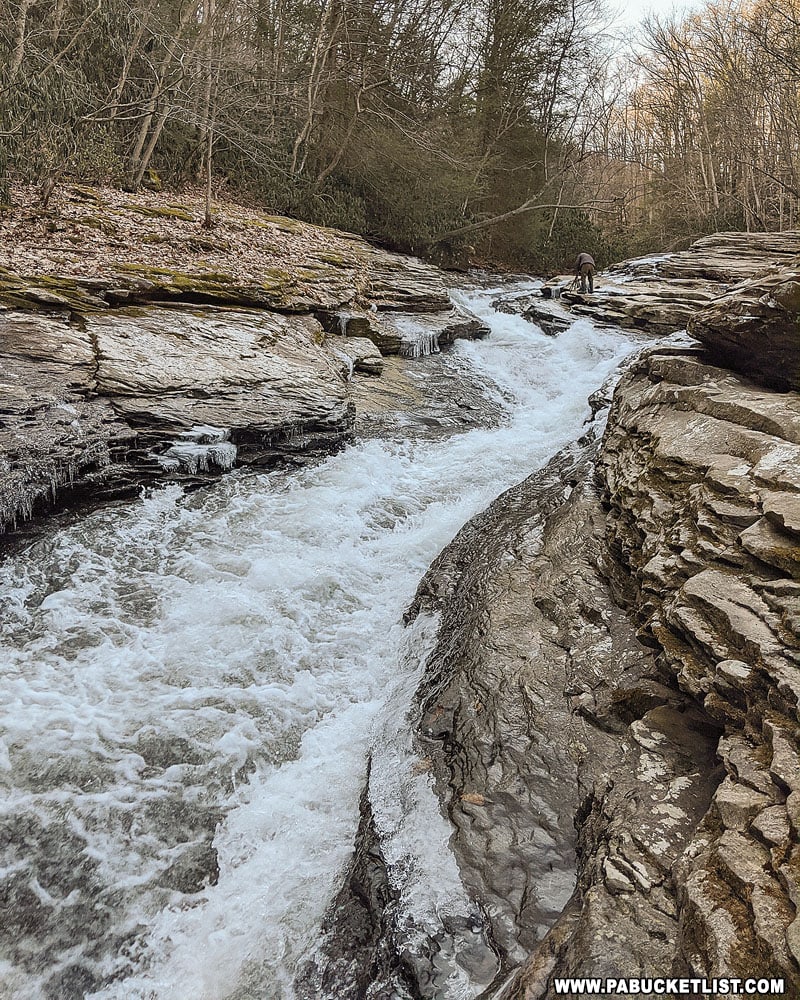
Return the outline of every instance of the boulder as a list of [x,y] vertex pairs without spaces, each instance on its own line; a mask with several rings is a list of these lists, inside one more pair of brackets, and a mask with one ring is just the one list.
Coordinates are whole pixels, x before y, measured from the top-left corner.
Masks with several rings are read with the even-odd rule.
[[688,331],[706,346],[714,363],[729,367],[764,384],[783,389],[800,389],[800,257],[792,265],[776,269],[739,284],[696,313],[689,321]]

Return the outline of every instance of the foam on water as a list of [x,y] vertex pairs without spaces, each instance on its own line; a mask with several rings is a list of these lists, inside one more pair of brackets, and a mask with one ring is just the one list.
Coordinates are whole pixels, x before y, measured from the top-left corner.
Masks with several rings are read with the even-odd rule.
[[[517,317],[494,313],[484,292],[466,298],[494,331],[485,341],[458,343],[459,359],[486,373],[509,414],[503,426],[429,440],[364,441],[299,472],[229,477],[210,490],[186,496],[176,486],[155,491],[137,503],[100,510],[0,567],[4,619],[0,633],[3,686],[0,779],[5,793],[0,815],[0,885],[11,915],[0,930],[0,996],[30,999],[55,996],[184,1000],[290,996],[293,971],[313,951],[322,915],[351,848],[367,754],[378,737],[373,776],[388,790],[380,817],[391,859],[407,873],[402,892],[422,925],[442,910],[469,916],[469,906],[446,848],[447,832],[425,778],[410,779],[408,728],[402,717],[429,644],[430,622],[404,630],[401,616],[429,562],[469,517],[579,434],[589,411],[586,400],[633,346],[627,335],[579,321],[555,340]],[[468,983],[454,981],[452,997],[475,995]]]

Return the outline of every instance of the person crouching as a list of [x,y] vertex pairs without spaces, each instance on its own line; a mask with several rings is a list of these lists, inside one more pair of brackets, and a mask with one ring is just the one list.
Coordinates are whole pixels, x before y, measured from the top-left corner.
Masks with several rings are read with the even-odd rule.
[[580,277],[580,292],[587,292],[587,281],[589,293],[593,293],[594,285],[595,262],[592,256],[586,252],[582,252],[578,256],[575,263],[575,273],[576,279]]

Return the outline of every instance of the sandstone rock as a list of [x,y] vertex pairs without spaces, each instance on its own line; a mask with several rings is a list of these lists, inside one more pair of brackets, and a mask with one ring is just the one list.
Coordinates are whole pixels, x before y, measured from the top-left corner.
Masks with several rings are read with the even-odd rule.
[[368,284],[364,292],[364,298],[381,310],[422,311],[439,311],[449,306],[449,296],[445,287],[442,271],[413,257],[388,253],[362,243],[360,249],[366,261]]
[[446,310],[424,313],[393,312],[379,314],[372,319],[373,337],[382,349],[381,343],[399,344],[398,351],[405,356],[415,358],[438,352],[441,346],[452,344],[457,339],[479,339],[489,334],[490,330],[482,321],[462,307],[453,306]]
[[676,280],[699,279],[722,282],[738,282],[752,276],[756,271],[788,263],[800,253],[800,231],[786,231],[778,233],[721,232],[698,239],[686,250],[672,254],[664,254],[614,265],[611,271],[637,275],[647,275]]
[[334,339],[331,343],[331,348],[336,355],[345,358],[354,371],[374,375],[379,375],[383,372],[384,363],[383,356],[371,339],[351,336],[347,336]]
[[91,319],[89,328],[98,345],[97,389],[112,400],[117,413],[141,429],[140,440],[150,456],[165,451],[177,435],[198,425],[229,429],[231,441],[240,448],[239,460],[259,463],[286,449],[337,442],[351,430],[353,415],[346,384],[336,363],[322,346],[322,329],[312,317],[226,310],[158,309],[127,314],[120,312]]
[[800,261],[794,265],[764,274],[738,285],[696,314],[689,323],[689,332],[706,345],[714,362],[734,369],[770,386],[800,389]]
[[746,831],[754,818],[770,804],[771,800],[761,793],[726,778],[722,784],[717,790],[714,797],[714,807],[722,823],[727,829],[737,831]]
[[[766,393],[684,353],[667,358],[660,352],[646,357],[622,380],[609,421],[600,467],[609,503],[609,544],[637,581],[641,592],[632,601],[661,645],[663,667],[688,692],[701,696],[728,731],[719,748],[729,775],[715,793],[711,810],[675,872],[682,920],[677,952],[696,974],[729,974],[734,970],[782,975],[793,984],[800,983],[799,971],[782,940],[795,908],[782,860],[796,835],[780,802],[797,781],[798,688],[795,680],[797,645],[794,538],[778,520],[777,510],[791,511],[799,488],[788,471],[797,459],[799,401],[797,396]],[[652,573],[652,560],[660,560],[657,580]],[[705,552],[699,563],[691,554]]]
[[69,299],[63,296],[45,289],[35,288],[34,287],[22,289],[23,294],[29,298],[34,302],[47,306],[64,307],[68,308],[70,304]]
[[612,279],[599,278],[593,294],[570,291],[563,292],[562,300],[568,302],[573,313],[588,316],[596,321],[663,334],[683,329],[697,309],[710,302],[720,290],[719,286],[696,280],[672,281],[653,280],[646,282],[626,281],[617,285]]
[[480,319],[462,307],[450,303],[447,309],[433,308],[413,313],[399,310],[359,312],[348,310],[318,313],[325,329],[334,334],[339,334],[349,337],[366,338],[372,341],[383,355],[401,354],[410,357],[419,357],[438,352],[440,346],[452,344],[455,339],[474,339],[486,336],[491,331]]
[[30,518],[39,505],[52,504],[58,494],[77,489],[84,478],[93,475],[93,491],[99,496],[115,476],[116,462],[123,460],[136,439],[136,432],[119,419],[108,400],[95,397],[95,353],[88,334],[68,325],[65,320],[51,320],[41,316],[11,313],[0,316],[0,453],[0,532]]
[[[700,239],[684,252],[657,255],[623,262],[596,276],[594,295],[584,294],[574,289],[569,278],[543,288],[540,293],[550,299],[556,291],[572,313],[589,316],[597,322],[662,334],[685,329],[699,310],[711,309],[718,296],[724,294],[729,284],[749,279],[766,268],[789,265],[800,253],[800,231],[771,234],[720,233]],[[769,314],[769,307],[789,315],[798,294],[791,276],[782,285],[779,281],[770,299],[757,305],[763,314]],[[556,304],[541,303],[545,318],[552,310],[563,311]],[[764,346],[754,317],[752,341]],[[529,318],[538,323],[534,307]],[[724,321],[725,307],[720,307],[720,318]],[[794,351],[800,350],[796,333]]]
[[765,841],[769,844],[775,846],[788,843],[790,836],[789,824],[785,807],[777,805],[765,809],[755,817],[751,824],[751,828]]
[[[223,310],[154,309],[104,313],[78,325],[29,313],[0,315],[0,353],[3,363],[0,441],[0,529],[30,517],[35,506],[73,495],[118,495],[155,475],[229,468],[238,447],[239,461],[260,462],[305,447],[331,447],[352,431],[353,412],[342,373],[322,345],[322,330],[312,317]],[[217,442],[190,437],[196,427],[209,427],[218,434]]]
[[763,507],[765,516],[784,530],[796,535],[800,535],[800,496],[792,493],[764,493],[763,498]]
[[561,296],[561,288],[545,285],[540,290],[518,294],[501,296],[492,302],[492,306],[499,311],[513,315],[519,315],[526,320],[540,327],[545,334],[556,336],[568,328],[574,320],[566,309],[557,301]]

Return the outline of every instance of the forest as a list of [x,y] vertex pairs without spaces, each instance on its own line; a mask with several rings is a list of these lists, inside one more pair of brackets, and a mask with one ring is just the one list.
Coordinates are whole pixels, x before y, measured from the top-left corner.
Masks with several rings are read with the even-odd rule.
[[418,253],[446,264],[465,258],[541,272],[565,266],[577,247],[591,247],[600,264],[636,253],[677,248],[706,233],[727,229],[762,231],[797,227],[800,191],[800,0],[720,0],[691,15],[648,16],[632,38],[616,37],[600,0],[0,0],[0,204],[11,205],[16,184],[36,184],[43,211],[62,182],[118,185],[125,190],[203,188],[207,195],[206,226],[214,225],[214,198],[232,198],[313,222],[355,231],[387,247]]

